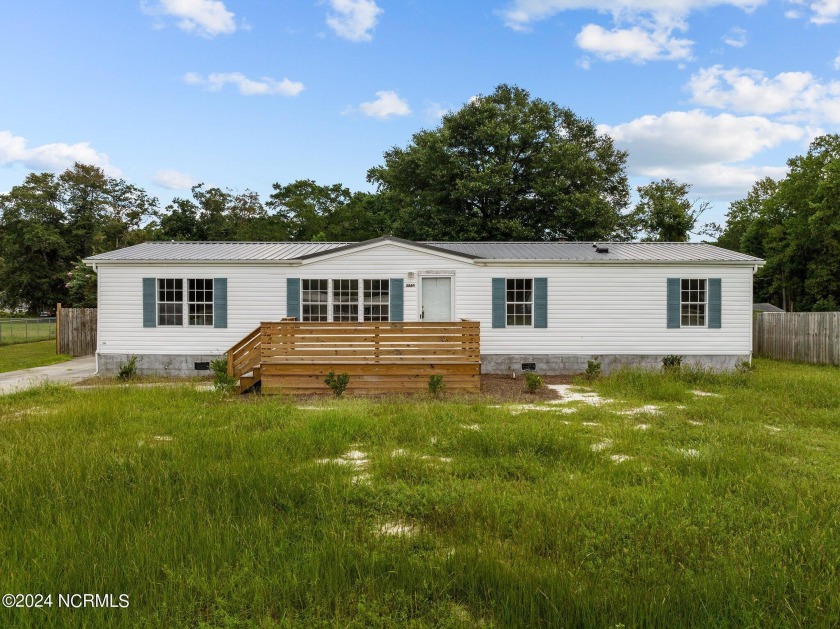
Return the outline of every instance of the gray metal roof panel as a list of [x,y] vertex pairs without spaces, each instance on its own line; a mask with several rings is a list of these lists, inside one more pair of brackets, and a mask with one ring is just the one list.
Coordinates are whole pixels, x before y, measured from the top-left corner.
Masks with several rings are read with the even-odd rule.
[[[723,262],[762,263],[762,259],[703,243],[646,243],[608,242],[596,244],[608,248],[608,253],[598,253],[593,242],[420,242],[416,244],[431,250],[436,249],[487,261],[519,260],[585,262],[595,261],[646,262]],[[124,261],[285,261],[308,259],[333,250],[348,250],[361,243],[341,242],[200,242],[154,241],[88,257],[89,262]],[[412,242],[387,237],[374,241]]]

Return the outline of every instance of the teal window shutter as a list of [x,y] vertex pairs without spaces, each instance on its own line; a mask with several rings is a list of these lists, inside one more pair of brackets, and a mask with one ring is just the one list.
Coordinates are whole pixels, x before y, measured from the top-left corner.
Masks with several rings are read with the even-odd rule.
[[721,328],[721,278],[708,278],[708,328],[717,329]]
[[287,311],[286,316],[300,320],[300,278],[292,278],[290,276],[287,280]]
[[228,307],[227,284],[227,278],[214,278],[213,283],[213,314],[214,328],[227,328],[227,313]]
[[142,282],[143,288],[143,327],[156,327],[156,278],[143,278]]
[[404,283],[402,278],[392,278],[390,281],[390,314],[389,321],[400,322],[404,321]]
[[505,287],[505,278],[492,278],[492,328],[506,328],[506,310]]
[[680,278],[667,278],[667,328],[680,328]]
[[534,278],[534,303],[533,324],[535,328],[547,328],[547,278]]

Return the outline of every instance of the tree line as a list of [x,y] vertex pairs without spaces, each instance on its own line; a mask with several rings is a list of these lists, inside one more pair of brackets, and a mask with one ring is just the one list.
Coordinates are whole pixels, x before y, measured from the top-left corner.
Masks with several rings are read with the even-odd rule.
[[[437,127],[416,132],[406,147],[392,147],[366,175],[373,192],[353,191],[340,184],[323,185],[309,179],[275,184],[265,200],[256,193],[200,185],[163,207],[145,191],[94,166],[79,164],[60,174],[34,173],[0,197],[0,299],[6,308],[24,304],[33,312],[60,302],[76,306],[95,305],[95,275],[79,261],[90,255],[150,240],[237,241],[358,241],[387,234],[415,240],[487,240],[686,241],[693,234],[714,235],[714,226],[698,225],[707,203],[690,198],[690,184],[667,179],[636,188],[638,201],[633,207],[626,169],[627,153],[615,147],[611,137],[598,133],[595,124],[552,102],[536,98],[517,86],[501,85],[491,94],[475,98],[459,110],[446,114]],[[797,254],[781,245],[789,231],[759,236],[754,221],[769,225],[769,211],[758,210],[778,189],[793,197],[801,187],[761,181],[747,199],[732,204],[726,228],[719,231],[722,245],[764,257],[784,249],[788,258]],[[825,307],[829,296],[840,302],[838,291],[816,298],[814,279],[799,286],[794,279],[812,267],[812,260],[795,269],[769,260],[756,285],[758,293],[772,301],[781,290],[782,299],[801,307]],[[785,280],[775,277],[784,270]]]

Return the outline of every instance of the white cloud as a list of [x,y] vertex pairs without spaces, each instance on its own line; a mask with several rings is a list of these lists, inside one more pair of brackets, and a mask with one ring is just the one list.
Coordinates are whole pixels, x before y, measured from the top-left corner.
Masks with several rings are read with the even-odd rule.
[[164,188],[172,190],[183,190],[190,189],[198,183],[190,174],[171,169],[160,169],[155,175],[153,179],[154,183]]
[[838,55],[834,60],[833,64],[835,69],[838,70],[840,70],[840,54],[838,54]]
[[285,78],[279,81],[268,77],[263,77],[259,80],[253,80],[238,72],[228,73],[214,73],[205,77],[193,71],[184,75],[183,79],[186,84],[203,86],[210,91],[219,91],[228,83],[236,86],[240,94],[248,96],[257,95],[271,95],[296,96],[305,89],[302,82],[295,82]]
[[[653,16],[659,21],[685,17],[695,10],[701,10],[717,6],[732,6],[750,11],[764,4],[765,0],[511,0],[507,8],[500,12],[505,25],[515,30],[528,30],[533,23],[547,19],[561,12],[576,10],[589,10],[612,15],[615,20],[630,19],[634,16]],[[819,0],[823,2],[835,2],[839,0]]]
[[587,24],[577,35],[575,41],[580,48],[608,61],[629,60],[638,63],[654,60],[667,59],[690,59],[693,41],[672,37],[673,28],[656,26],[649,29],[637,26],[607,30],[595,24]]
[[727,45],[737,48],[743,48],[747,43],[747,32],[742,28],[733,26],[727,34],[723,36],[722,41]]
[[108,176],[120,176],[122,171],[111,165],[107,155],[94,149],[87,141],[74,144],[54,143],[27,148],[27,141],[24,137],[14,135],[9,131],[0,131],[0,166],[19,164],[31,170],[42,171],[60,172],[73,166],[74,162],[78,162],[101,167]]
[[356,112],[357,111],[367,116],[376,118],[385,119],[396,116],[406,116],[412,113],[407,101],[399,96],[395,91],[384,90],[382,91],[377,91],[375,100],[361,103],[357,108],[348,108],[343,113],[347,114]]
[[506,26],[519,31],[529,31],[535,23],[565,11],[593,11],[611,16],[613,27],[609,29],[593,23],[585,25],[575,38],[578,46],[608,61],[629,60],[638,63],[654,60],[678,60],[690,58],[693,41],[675,36],[675,31],[686,31],[688,27],[687,18],[694,11],[722,5],[737,7],[750,12],[766,0],[510,0],[508,7],[499,12]]
[[153,15],[166,15],[176,18],[178,27],[185,31],[207,37],[213,37],[220,34],[229,34],[235,32],[237,28],[234,12],[229,12],[221,0],[159,0],[158,4],[150,5],[146,2],[140,4],[146,13]]
[[426,106],[423,111],[425,118],[431,122],[437,122],[447,113],[452,109],[434,101],[426,101]]
[[727,69],[717,65],[699,71],[692,76],[687,86],[692,102],[700,105],[742,113],[779,116],[783,121],[796,121],[814,124],[840,124],[840,81],[824,82],[808,72],[785,72],[768,78],[763,71],[735,68]]
[[[790,0],[791,4],[794,4],[806,7],[811,10],[811,16],[809,20],[812,24],[831,24],[840,19],[840,0],[815,0],[811,3],[806,0]],[[802,17],[802,11],[792,10],[788,12],[787,17],[795,18]]]
[[332,11],[327,17],[327,24],[338,36],[355,42],[372,41],[372,32],[378,22],[379,16],[383,11],[374,0],[328,0]]
[[599,130],[612,136],[620,147],[630,151],[630,165],[641,172],[658,167],[692,167],[700,165],[745,161],[763,150],[775,147],[784,142],[804,140],[809,132],[796,125],[776,122],[760,116],[736,116],[726,113],[712,116],[700,110],[668,112],[659,116],[646,115],[626,123],[613,126],[601,125]]

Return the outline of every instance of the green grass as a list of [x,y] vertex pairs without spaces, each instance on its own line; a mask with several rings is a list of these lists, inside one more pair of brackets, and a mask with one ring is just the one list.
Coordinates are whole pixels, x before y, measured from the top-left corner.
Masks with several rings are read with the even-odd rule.
[[37,342],[42,340],[55,339],[55,320],[50,321],[46,320],[40,321],[9,318],[0,320],[0,346],[13,344]]
[[0,346],[0,373],[55,364],[69,360],[73,357],[67,355],[57,355],[55,340],[4,346]]
[[[593,383],[599,394],[621,401],[597,407],[578,404],[575,413],[529,411],[518,414],[479,403],[347,399],[297,403],[279,398],[228,399],[188,388],[36,389],[0,399],[0,592],[130,594],[129,609],[0,609],[2,626],[272,627],[277,626],[414,626],[679,627],[827,627],[840,625],[840,376],[837,369],[759,361],[755,373],[718,376],[689,372],[681,376],[626,372]],[[367,454],[367,480],[352,466],[321,462],[355,449]],[[660,405],[661,414],[618,415],[615,411],[644,404]],[[413,527],[414,535],[382,535],[381,526],[396,523]],[[618,453],[632,458],[617,464],[610,458]],[[698,397],[692,388],[721,395]]]

